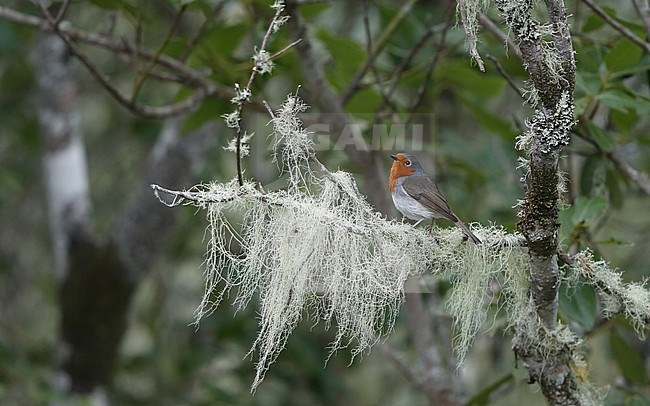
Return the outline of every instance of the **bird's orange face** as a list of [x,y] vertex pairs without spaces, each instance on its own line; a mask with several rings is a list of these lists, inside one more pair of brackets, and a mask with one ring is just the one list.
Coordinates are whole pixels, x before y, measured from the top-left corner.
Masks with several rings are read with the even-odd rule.
[[396,186],[396,182],[400,177],[407,176],[411,176],[415,172],[415,168],[413,166],[412,158],[402,153],[399,153],[394,155],[390,155],[393,160],[390,172],[389,181],[389,190],[392,194]]

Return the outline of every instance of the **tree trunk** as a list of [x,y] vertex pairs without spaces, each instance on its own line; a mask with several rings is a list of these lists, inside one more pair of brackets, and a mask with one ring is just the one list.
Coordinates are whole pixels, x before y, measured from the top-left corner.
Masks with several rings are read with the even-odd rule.
[[[87,394],[110,386],[118,358],[120,344],[127,327],[127,315],[134,292],[164,247],[175,225],[176,213],[161,205],[151,192],[150,183],[157,183],[180,189],[191,185],[196,171],[202,164],[204,155],[214,139],[214,126],[206,126],[191,134],[180,136],[180,118],[167,121],[151,155],[148,166],[107,243],[101,243],[92,232],[87,165],[80,128],[80,115],[76,106],[76,83],[70,69],[70,59],[64,41],[54,34],[41,34],[37,53],[39,82],[39,118],[44,146],[43,161],[56,272],[60,285],[61,323],[60,366],[56,381],[59,390]],[[123,198],[115,196],[117,206]]]

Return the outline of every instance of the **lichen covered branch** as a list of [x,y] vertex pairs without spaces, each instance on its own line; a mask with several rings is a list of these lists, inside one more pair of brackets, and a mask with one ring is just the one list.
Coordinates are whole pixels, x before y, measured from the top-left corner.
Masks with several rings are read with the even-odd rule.
[[529,103],[537,109],[528,123],[528,130],[518,138],[517,147],[526,153],[525,199],[519,203],[518,226],[526,239],[529,250],[530,290],[530,308],[527,317],[523,317],[514,324],[513,350],[528,371],[531,383],[538,382],[546,398],[553,404],[587,404],[593,393],[588,386],[581,384],[574,371],[584,363],[577,351],[579,344],[567,328],[557,322],[558,295],[561,276],[556,254],[558,245],[558,204],[563,185],[558,166],[561,149],[568,144],[570,131],[573,124],[575,69],[574,55],[566,12],[563,0],[545,0],[549,22],[541,23],[532,16],[533,0],[497,0],[497,7],[514,36],[521,53],[522,61],[530,76]]

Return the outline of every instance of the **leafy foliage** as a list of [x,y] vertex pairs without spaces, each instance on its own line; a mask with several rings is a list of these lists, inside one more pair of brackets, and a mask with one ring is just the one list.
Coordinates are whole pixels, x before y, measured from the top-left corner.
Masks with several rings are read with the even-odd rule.
[[[617,383],[608,394],[611,401],[636,401],[649,398],[646,345],[630,332],[644,330],[644,313],[630,313],[637,323],[608,322],[602,317],[628,311],[622,304],[644,307],[643,283],[650,260],[647,237],[647,196],[631,171],[650,173],[649,139],[648,53],[580,4],[570,2],[577,67],[575,124],[562,166],[568,179],[559,237],[568,253],[593,250],[586,263],[599,265],[593,275],[621,292],[590,288],[581,273],[561,290],[561,317],[585,344],[586,370],[597,384]],[[274,340],[261,369],[276,361],[254,398],[246,394],[256,371],[243,358],[257,334],[256,313],[234,298],[242,294],[254,307],[265,300],[250,289],[222,299],[239,310],[236,317],[228,306],[222,306],[195,331],[187,326],[201,293],[202,220],[185,211],[171,247],[134,301],[132,326],[123,348],[112,396],[116,403],[265,404],[277,403],[344,404],[360,398],[366,403],[423,403],[425,398],[374,350],[362,362],[345,369],[349,356],[332,357],[326,370],[321,367],[328,354],[327,344],[339,340],[338,332],[317,325],[312,332],[300,321],[305,310],[317,316],[332,315],[314,288],[307,306],[296,306],[287,320],[294,332],[280,357],[274,351],[286,343]],[[444,29],[451,15],[440,4],[416,3],[403,21],[395,19],[402,4],[385,0],[368,10],[374,43],[394,19],[397,23],[345,110],[362,123],[409,121],[416,100],[418,112],[434,113],[435,120],[418,155],[461,217],[504,225],[511,232],[515,226],[514,203],[521,195],[514,140],[529,112],[491,61],[485,60],[485,74],[471,65],[460,29]],[[0,242],[0,397],[11,403],[38,403],[62,400],[49,384],[50,368],[56,358],[57,283],[51,271],[41,186],[33,52],[38,39],[35,30],[0,16],[0,108],[9,114],[0,114],[0,195],[2,230]],[[101,0],[69,3],[64,24],[181,61],[222,89],[245,83],[253,65],[253,44],[259,43],[273,14],[267,1],[236,2]],[[476,318],[462,320],[456,342],[464,349],[475,336],[479,344],[467,353],[464,370],[478,371],[458,377],[475,404],[515,402],[524,397],[539,400],[511,364],[506,312],[495,311],[487,321],[493,335],[481,334],[488,308],[514,292],[507,282],[526,284],[526,275],[503,274],[490,267],[473,274],[472,266],[454,269],[454,262],[439,261],[435,276],[424,277],[423,285],[435,292],[445,292],[446,310],[474,305]],[[161,123],[122,110],[73,57],[70,64],[79,75],[79,104],[89,157],[96,233],[106,235],[135,184]],[[332,3],[300,5],[330,85],[339,92],[345,90],[368,58],[361,4]],[[274,241],[298,225],[302,236],[324,231],[312,218],[314,206],[284,210],[284,221],[272,222],[283,209],[250,212],[250,201],[238,201],[227,211],[210,214],[233,226],[224,234],[218,229],[208,236],[217,240],[247,234],[235,224],[256,224],[258,247],[270,254]],[[253,85],[254,97],[243,114],[246,122],[270,120],[259,103],[263,98],[275,107],[303,81],[296,56],[291,49],[276,60],[272,77],[261,75]],[[197,88],[172,68],[154,65],[136,100],[153,107],[189,100]],[[113,85],[127,94],[149,63],[133,56],[80,42],[80,51],[88,54]],[[491,54],[519,88],[527,88],[525,74],[515,56],[486,31],[475,45],[481,55]],[[182,127],[188,132],[233,110],[226,90],[206,97],[190,111]],[[200,178],[230,180],[236,172],[233,156],[222,149],[234,135],[224,128],[214,135],[219,142]],[[268,179],[280,174],[262,135],[251,139],[251,157],[243,163],[252,179]],[[388,343],[414,361],[404,317],[373,301],[372,324],[393,316],[394,332]],[[386,193],[371,189],[356,175],[362,172],[340,151],[317,151],[328,168],[341,166],[354,175],[362,195]],[[642,38],[645,30],[630,4],[609,3],[604,12]],[[10,0],[2,6],[43,18],[37,5]],[[268,49],[271,55],[291,43],[284,28],[271,38]],[[328,213],[346,194],[329,184]],[[430,27],[433,33],[406,66],[400,66]],[[409,272],[420,274],[422,268],[407,267],[379,282],[403,280]],[[368,301],[358,279],[344,289],[359,291],[358,303]],[[425,234],[406,225],[394,225],[394,233]],[[264,186],[272,191],[292,183],[291,172],[277,184]],[[287,273],[279,282],[298,287],[302,280]],[[299,189],[317,194],[323,184],[302,184]],[[185,7],[180,24],[168,34],[180,8]],[[478,290],[493,292],[497,299],[471,295]],[[388,104],[385,97],[394,78],[397,84]],[[395,307],[403,299],[398,288],[390,304]],[[242,263],[239,251],[224,266]],[[330,242],[350,242],[342,231]],[[295,247],[307,247],[309,239],[296,238]],[[457,289],[450,288],[440,275],[451,277]],[[336,318],[339,329],[346,330],[345,318]],[[298,272],[295,258],[284,260]],[[280,261],[280,257],[267,255],[265,261]],[[262,305],[260,318],[270,317]],[[359,341],[373,341],[370,332]],[[455,356],[444,354],[451,366]],[[371,145],[371,133],[362,136]],[[228,284],[239,286],[236,276]],[[307,95],[318,90],[300,89]]]

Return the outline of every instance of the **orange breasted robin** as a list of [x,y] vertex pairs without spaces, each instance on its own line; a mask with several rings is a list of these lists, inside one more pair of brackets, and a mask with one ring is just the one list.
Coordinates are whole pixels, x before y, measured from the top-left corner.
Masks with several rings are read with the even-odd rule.
[[447,201],[433,181],[427,176],[414,156],[407,153],[398,153],[389,155],[394,160],[390,170],[389,183],[389,188],[395,207],[406,217],[419,222],[425,219],[436,218],[443,218],[453,221],[464,233],[470,239],[476,244],[482,243],[459,218],[450,210]]

